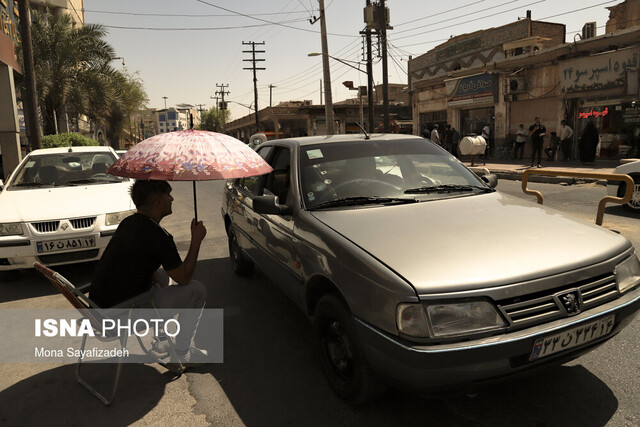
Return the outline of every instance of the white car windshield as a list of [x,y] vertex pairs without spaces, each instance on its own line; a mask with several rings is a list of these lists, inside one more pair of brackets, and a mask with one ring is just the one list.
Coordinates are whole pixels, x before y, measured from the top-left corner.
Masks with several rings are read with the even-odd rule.
[[358,141],[336,144],[322,144],[301,147],[300,162],[302,192],[306,207],[312,209],[316,207],[331,207],[338,201],[368,198],[374,201],[378,198],[415,201],[417,195],[428,195],[428,198],[457,196],[465,194],[474,194],[479,191],[493,191],[475,175],[463,166],[456,158],[427,142],[419,139],[385,141]]
[[48,187],[69,186],[89,184],[99,184],[121,182],[127,179],[108,174],[107,170],[116,160],[111,152],[76,152],[34,155],[30,155],[17,171],[12,181],[8,183],[7,190],[20,190],[41,187]]

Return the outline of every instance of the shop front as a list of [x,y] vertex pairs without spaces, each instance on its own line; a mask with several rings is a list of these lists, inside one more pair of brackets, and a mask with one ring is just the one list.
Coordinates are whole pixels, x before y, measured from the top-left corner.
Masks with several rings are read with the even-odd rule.
[[589,122],[593,123],[598,131],[600,139],[597,155],[601,158],[620,158],[632,156],[640,156],[639,142],[640,138],[640,111],[638,85],[638,67],[640,63],[640,48],[635,47],[563,62],[561,66],[561,77],[563,96],[574,104],[575,130],[577,138],[581,136]]

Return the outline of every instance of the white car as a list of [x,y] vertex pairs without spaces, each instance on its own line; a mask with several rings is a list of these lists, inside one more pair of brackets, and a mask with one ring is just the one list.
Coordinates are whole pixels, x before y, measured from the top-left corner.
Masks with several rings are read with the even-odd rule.
[[0,187],[0,272],[21,269],[32,268],[35,260],[50,266],[98,260],[121,220],[136,211],[129,194],[129,189],[132,183],[129,179],[107,174],[107,168],[118,159],[112,148],[92,146],[43,149],[35,150],[28,154],[12,173],[5,184]]
[[[625,208],[636,213],[640,214],[640,160],[636,161],[625,163],[617,167],[613,170],[613,173],[629,175],[634,181],[634,190],[630,201],[624,205]],[[623,182],[617,181],[608,181],[607,186],[608,195],[612,196],[623,197],[627,185]]]

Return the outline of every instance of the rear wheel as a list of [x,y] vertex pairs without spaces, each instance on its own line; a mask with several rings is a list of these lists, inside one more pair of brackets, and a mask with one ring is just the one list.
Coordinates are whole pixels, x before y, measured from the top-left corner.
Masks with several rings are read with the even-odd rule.
[[370,368],[366,360],[357,336],[352,318],[344,304],[336,295],[330,294],[321,298],[315,310],[314,327],[320,348],[323,369],[330,385],[336,394],[349,403],[358,404],[372,399],[384,391],[384,386]]
[[232,265],[233,271],[238,275],[244,277],[250,275],[253,270],[253,263],[242,251],[239,245],[236,237],[234,232],[230,227],[228,235],[228,240],[229,254]]
[[[640,174],[629,174],[634,181],[634,187],[630,202],[623,205],[625,209],[640,214]],[[623,197],[626,189],[626,185],[624,182],[619,185],[618,193],[618,197]]]

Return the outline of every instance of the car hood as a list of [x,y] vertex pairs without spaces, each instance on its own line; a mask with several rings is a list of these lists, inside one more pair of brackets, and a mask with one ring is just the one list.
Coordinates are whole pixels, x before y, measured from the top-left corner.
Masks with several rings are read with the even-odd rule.
[[95,184],[91,185],[18,190],[5,190],[0,193],[0,222],[37,221],[45,219],[56,219],[93,216],[103,213],[124,211],[135,208],[128,194],[129,182],[109,184]]
[[566,215],[538,204],[496,192],[482,195],[427,201],[414,204],[341,210],[312,211],[313,216],[363,249],[413,285],[419,294],[451,292],[496,286],[538,278],[582,267],[608,259],[630,248],[631,244],[627,239],[609,230]]

